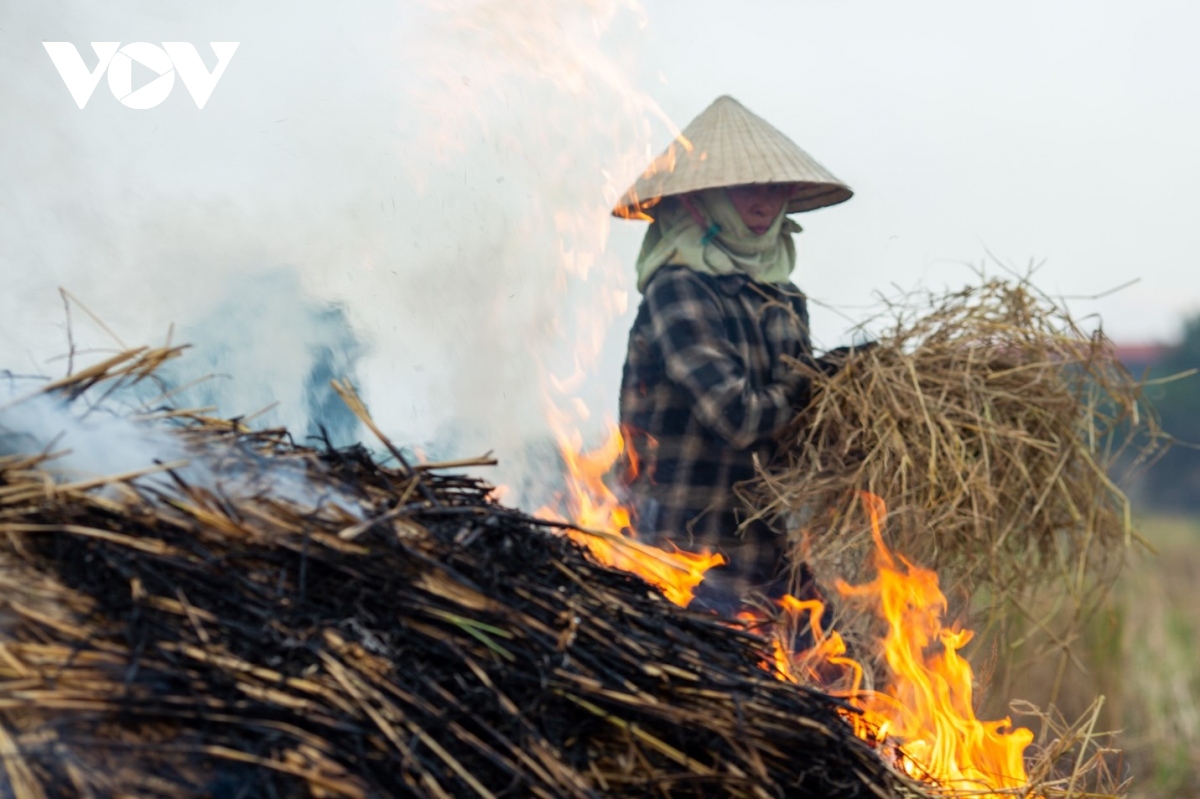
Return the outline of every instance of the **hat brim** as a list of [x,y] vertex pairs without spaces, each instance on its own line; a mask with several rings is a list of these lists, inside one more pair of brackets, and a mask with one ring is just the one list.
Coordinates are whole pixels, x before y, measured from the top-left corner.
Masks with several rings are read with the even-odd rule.
[[[843,203],[853,197],[853,191],[845,185],[816,182],[790,182],[782,185],[795,185],[795,190],[787,202],[787,214],[811,211]],[[645,198],[634,197],[631,190],[611,212],[614,217],[626,219],[642,219],[648,221],[652,219],[652,209],[664,199],[710,188],[728,188],[728,186],[715,185],[697,187],[682,191],[676,191]],[[735,185],[760,185],[751,183],[743,183]]]
[[797,192],[788,202],[788,213],[795,213],[815,210],[839,204],[849,200],[853,195],[853,191],[845,185],[822,183],[799,183],[797,187]]
[[619,199],[612,213],[621,218],[650,219],[649,210],[664,198],[707,189],[744,185],[783,184],[795,186],[797,191],[787,205],[788,213],[804,212],[841,203],[854,196],[850,189],[781,132],[728,96],[721,96],[691,122],[648,167]]

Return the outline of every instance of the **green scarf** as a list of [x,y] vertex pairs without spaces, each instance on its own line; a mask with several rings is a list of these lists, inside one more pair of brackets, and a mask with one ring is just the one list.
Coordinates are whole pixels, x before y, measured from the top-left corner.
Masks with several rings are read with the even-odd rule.
[[643,291],[651,275],[663,265],[683,265],[703,274],[722,275],[742,273],[761,283],[786,283],[795,266],[795,247],[791,234],[801,231],[801,226],[787,218],[786,206],[763,235],[757,235],[746,226],[723,188],[698,191],[691,195],[694,204],[708,223],[707,229],[701,227],[680,201],[668,197],[656,210],[656,218],[646,233],[637,263],[638,289]]

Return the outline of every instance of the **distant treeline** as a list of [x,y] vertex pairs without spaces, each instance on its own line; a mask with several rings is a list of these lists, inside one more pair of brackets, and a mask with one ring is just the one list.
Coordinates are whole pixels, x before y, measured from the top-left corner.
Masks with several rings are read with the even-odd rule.
[[[1164,431],[1176,439],[1176,443],[1142,475],[1134,492],[1141,505],[1163,510],[1184,511],[1200,511],[1200,374],[1148,386],[1146,390],[1147,397],[1159,414]],[[1152,379],[1166,378],[1200,368],[1200,313],[1186,321],[1183,340],[1172,347],[1151,367],[1149,375]]]

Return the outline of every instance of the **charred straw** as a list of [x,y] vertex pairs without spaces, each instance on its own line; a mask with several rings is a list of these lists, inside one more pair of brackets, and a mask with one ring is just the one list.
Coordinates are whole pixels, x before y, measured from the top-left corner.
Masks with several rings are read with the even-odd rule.
[[[762,668],[767,644],[738,626],[677,608],[637,577],[599,567],[579,547],[532,518],[496,504],[483,481],[426,467],[383,468],[363,447],[320,451],[295,445],[282,433],[255,433],[225,421],[173,412],[169,418],[192,465],[164,464],[157,473],[72,483],[55,475],[55,460],[42,452],[10,451],[0,459],[0,745],[8,790],[18,799],[127,795],[174,797],[566,796],[902,797],[926,795],[851,732],[839,700],[776,679]],[[138,351],[48,388],[61,396],[79,396],[99,382],[144,377],[174,351]]]

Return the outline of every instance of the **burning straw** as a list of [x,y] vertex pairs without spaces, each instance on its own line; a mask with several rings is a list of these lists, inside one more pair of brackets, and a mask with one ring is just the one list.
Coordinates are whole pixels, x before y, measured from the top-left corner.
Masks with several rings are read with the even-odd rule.
[[[477,796],[595,797],[599,795],[885,797],[925,796],[926,789],[892,770],[869,744],[854,736],[841,701],[777,679],[762,667],[768,643],[733,624],[675,607],[639,578],[597,566],[571,539],[548,532],[545,524],[493,503],[483,482],[425,466],[384,468],[361,449],[319,451],[292,444],[284,431],[251,432],[241,425],[157,408],[175,429],[169,435],[191,462],[100,480],[63,480],[54,459],[14,430],[0,430],[0,746],[7,785],[18,799],[97,796]],[[144,350],[119,357],[8,404],[9,410],[53,391],[60,408],[87,392],[145,378],[176,350]]]
[[832,377],[797,364],[814,382],[814,399],[784,436],[784,458],[763,474],[752,503],[764,514],[784,517],[795,532],[796,555],[822,572],[857,581],[872,545],[869,533],[852,512],[860,490],[884,498],[895,524],[890,545],[910,559],[956,579],[949,591],[979,592],[998,605],[1051,582],[1083,609],[1116,576],[1124,548],[1138,537],[1131,524],[1129,503],[1109,472],[1116,463],[1137,467],[1147,455],[1137,442],[1158,440],[1156,422],[1141,401],[1141,386],[1117,361],[1112,343],[1100,332],[1086,333],[1064,308],[1033,288],[1027,280],[991,280],[959,292],[888,304],[889,325],[876,346],[852,352]]

